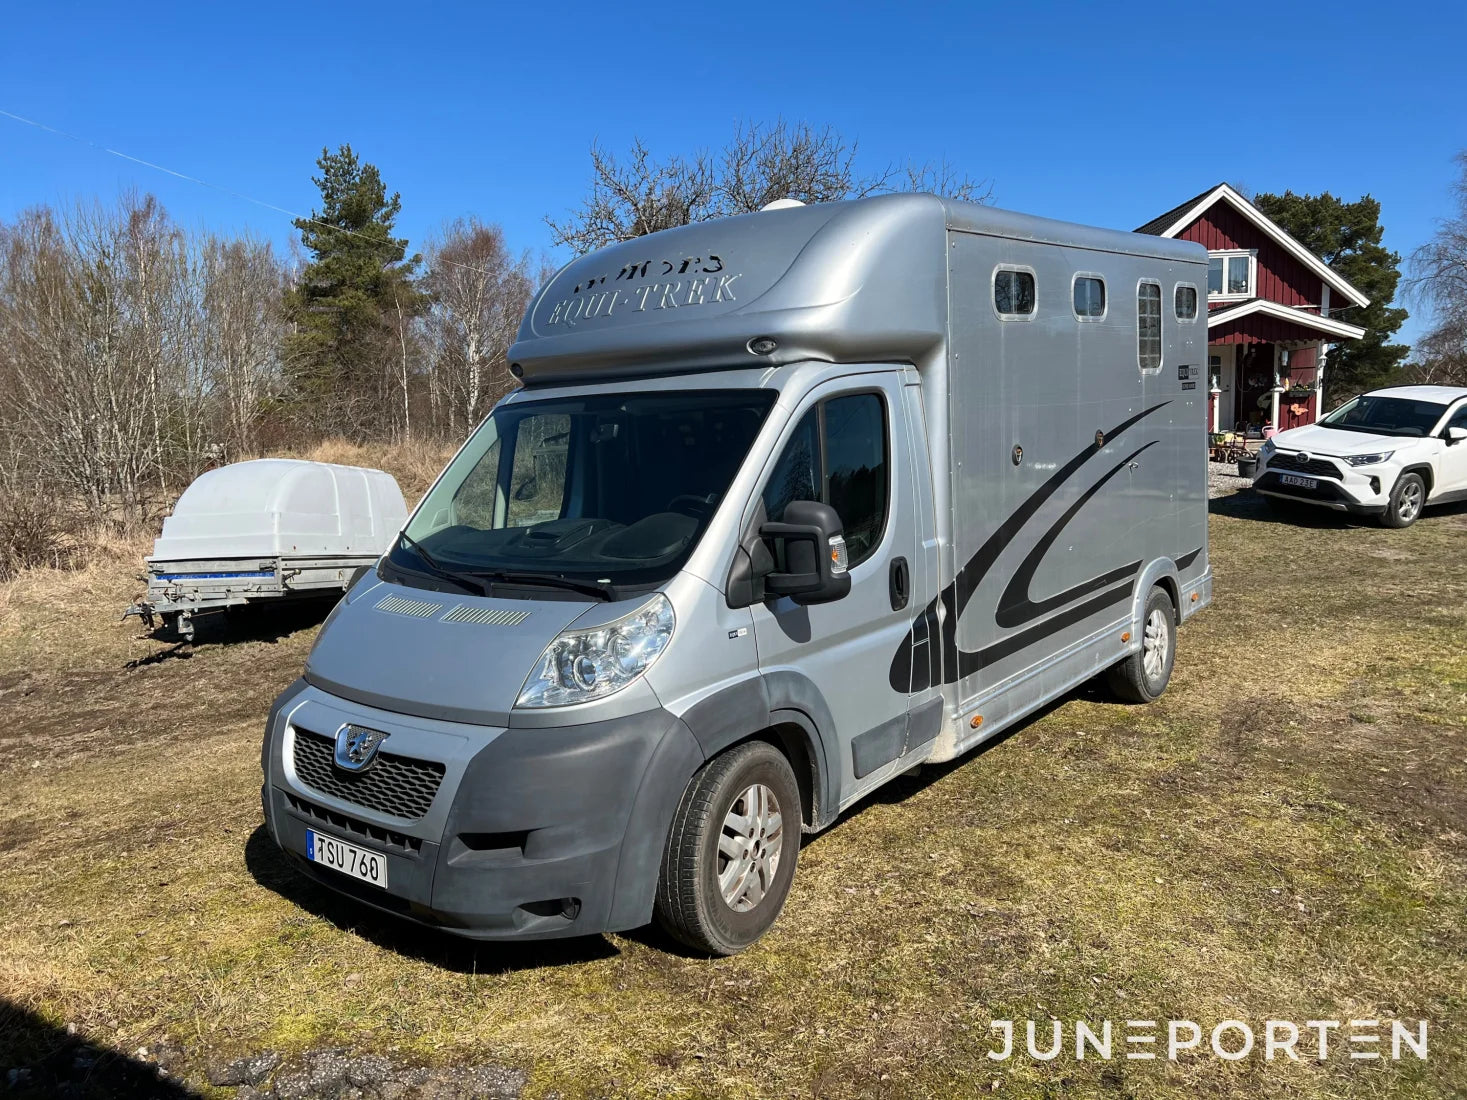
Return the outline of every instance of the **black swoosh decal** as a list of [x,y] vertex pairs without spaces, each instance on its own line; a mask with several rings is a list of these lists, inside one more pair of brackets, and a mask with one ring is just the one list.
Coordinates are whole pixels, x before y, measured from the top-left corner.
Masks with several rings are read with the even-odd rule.
[[959,658],[958,678],[964,677],[1017,652],[1058,631],[1073,625],[1106,608],[1130,599],[1133,585],[1128,583],[1109,590],[1070,610],[1046,620],[1029,629],[1002,639],[976,652],[960,651]]
[[[957,575],[953,583],[957,595],[956,610],[961,614],[978,585],[1003,551],[1038,509],[1072,476],[1092,457],[1102,449],[1103,443],[1092,442],[1055,473],[1028,498],[986,541]],[[1104,440],[1111,440],[1142,419],[1171,402],[1164,401],[1145,409],[1102,435]]]
[[[941,633],[942,683],[952,683],[966,675],[1125,598],[1130,586],[1114,589],[1037,626],[975,652],[961,651],[956,642],[956,624],[983,578],[1026,523],[1052,495],[1110,440],[1171,401],[1164,401],[1140,411],[1104,434],[1100,442],[1091,442],[1045,481],[997,528],[944,589],[923,610],[894,655],[889,670],[889,683],[898,692],[917,690],[913,685],[924,677],[912,665],[914,635],[919,624],[931,626],[938,622],[938,604],[942,604]],[[936,657],[933,647],[937,640],[929,630],[926,646],[931,657]],[[1085,585],[1109,583],[1110,573]],[[1060,528],[1069,521],[1070,512],[1060,522]],[[1125,567],[1132,573],[1138,566]],[[930,683],[939,677],[929,676]]]
[[1125,457],[1081,495],[1064,514],[1038,541],[1015,572],[999,600],[995,618],[998,625],[1004,628],[1018,627],[1136,573],[1143,564],[1139,560],[1117,568],[1038,602],[1032,601],[1029,595],[1030,586],[1040,563],[1058,537],[1084,505],[1118,473],[1140,454],[1160,441],[1152,440]]
[[1200,547],[1175,560],[1176,567],[1179,573],[1184,571],[1191,566],[1200,554],[1202,548]]

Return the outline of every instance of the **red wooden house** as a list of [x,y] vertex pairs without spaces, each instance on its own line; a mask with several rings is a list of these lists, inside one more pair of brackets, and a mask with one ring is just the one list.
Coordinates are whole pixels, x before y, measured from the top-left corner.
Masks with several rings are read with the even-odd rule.
[[1320,412],[1328,347],[1364,335],[1364,329],[1337,319],[1344,308],[1367,305],[1370,300],[1227,184],[1220,184],[1138,228],[1138,232],[1198,242],[1209,250],[1208,325],[1211,430],[1225,430],[1239,426],[1260,429],[1270,424],[1281,430],[1316,421]]

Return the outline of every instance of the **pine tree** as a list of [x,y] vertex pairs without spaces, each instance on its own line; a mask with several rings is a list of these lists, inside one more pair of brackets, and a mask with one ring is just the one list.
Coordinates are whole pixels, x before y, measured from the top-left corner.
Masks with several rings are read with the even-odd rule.
[[421,313],[425,301],[413,282],[420,257],[407,257],[407,240],[392,235],[401,206],[399,193],[388,196],[377,167],[359,160],[348,143],[333,153],[326,148],[316,163],[322,174],[312,178],[321,193],[321,208],[293,222],[312,258],[288,297],[287,310],[295,329],[286,344],[286,366],[293,394],[311,424],[331,430],[370,429],[397,421],[398,405],[393,393],[400,364],[395,363],[403,319]]
[[1407,309],[1391,306],[1399,282],[1401,257],[1383,246],[1379,201],[1367,195],[1349,204],[1327,192],[1316,195],[1297,195],[1288,190],[1282,194],[1258,194],[1252,203],[1370,299],[1369,306],[1340,308],[1336,299],[1330,316],[1366,329],[1365,337],[1336,345],[1329,354],[1324,392],[1334,405],[1360,392],[1399,381],[1409,346],[1388,342],[1408,317]]

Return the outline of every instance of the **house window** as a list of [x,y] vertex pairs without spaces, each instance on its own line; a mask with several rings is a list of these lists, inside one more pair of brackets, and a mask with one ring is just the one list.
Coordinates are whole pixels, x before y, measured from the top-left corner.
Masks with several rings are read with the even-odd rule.
[[1153,282],[1141,282],[1138,286],[1137,312],[1138,324],[1138,364],[1142,371],[1157,371],[1162,364],[1161,286]]
[[1212,297],[1225,297],[1245,298],[1254,296],[1256,280],[1256,254],[1244,251],[1210,253],[1209,261],[1208,294]]
[[1197,291],[1195,287],[1188,284],[1178,284],[1175,289],[1174,298],[1175,315],[1180,320],[1194,320],[1197,315]]
[[1078,320],[1097,320],[1104,317],[1106,310],[1106,293],[1103,279],[1095,276],[1077,275],[1074,280],[1073,289],[1073,307]]
[[1033,272],[1014,269],[999,269],[994,276],[994,308],[1002,318],[1026,318],[1032,315],[1035,309],[1035,280]]

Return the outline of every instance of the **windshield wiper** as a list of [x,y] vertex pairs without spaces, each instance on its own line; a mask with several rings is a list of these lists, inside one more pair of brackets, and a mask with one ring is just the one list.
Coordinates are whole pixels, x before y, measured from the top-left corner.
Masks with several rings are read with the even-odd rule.
[[403,531],[399,535],[399,542],[408,546],[418,557],[431,574],[451,582],[468,592],[485,596],[489,595],[487,587],[473,574],[451,570],[444,567],[416,540]]
[[520,584],[560,588],[598,597],[605,602],[613,602],[618,598],[611,583],[581,579],[575,579],[553,574],[504,570],[475,570],[465,573],[473,578],[508,584]]

